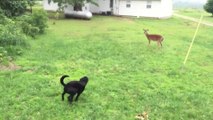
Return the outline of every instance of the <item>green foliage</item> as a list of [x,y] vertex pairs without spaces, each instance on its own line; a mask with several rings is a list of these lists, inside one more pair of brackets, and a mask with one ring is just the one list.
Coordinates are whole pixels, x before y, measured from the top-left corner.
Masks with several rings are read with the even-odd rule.
[[5,47],[0,47],[0,63],[5,63],[3,62],[7,61],[7,55],[8,57],[7,52],[4,48]]
[[[34,37],[39,34],[44,33],[45,29],[47,26],[47,14],[42,10],[35,10],[32,14],[17,16],[19,17],[8,18],[5,14],[5,10],[0,9],[0,45],[1,49],[0,54],[1,61],[0,62],[7,60],[8,59],[4,59],[8,57],[5,56],[10,56],[14,57],[14,56],[22,54],[23,49],[27,46],[27,37],[26,35]],[[3,54],[5,53],[6,50],[7,54]],[[8,1],[4,3],[6,4]]]
[[47,22],[48,18],[46,12],[42,10],[34,10],[32,14],[27,15],[23,15],[23,16],[17,18],[17,20],[19,24],[22,29],[22,30],[25,34],[30,36],[33,37],[34,37],[39,34],[44,33],[47,26]]
[[44,10],[35,10],[37,11],[33,11],[32,16],[32,21],[31,22],[32,26],[40,28],[39,29],[39,33],[44,33],[46,28],[48,27],[47,23],[48,19],[47,14]]
[[0,18],[0,24],[5,24],[6,20],[6,16],[4,14],[2,9],[0,7],[0,16],[1,20]]
[[22,15],[26,10],[27,8],[27,1],[25,0],[14,0],[16,1],[12,0],[1,0],[0,3],[0,8],[3,9],[5,15],[9,17]]
[[25,34],[30,36],[34,38],[35,36],[39,34],[39,28],[37,26],[33,26],[32,23],[32,16],[30,15],[24,15],[22,16],[17,18],[18,23],[22,29],[23,33],[25,33]]
[[[5,16],[3,15],[5,14],[0,14],[0,16],[4,19],[1,19],[0,24],[0,45],[1,49],[0,53],[3,58],[8,55],[16,55],[21,53],[20,50],[24,47],[26,46],[26,36],[22,33],[21,29],[16,23],[16,22],[10,19]],[[8,54],[4,54],[5,53],[4,51],[8,52],[6,53]],[[3,53],[2,52],[3,50]]]
[[213,0],[208,0],[206,4],[204,6],[204,10],[207,12],[212,14],[213,17]]
[[1,0],[0,3],[0,7],[3,11],[6,16],[9,17],[19,16],[23,14],[27,11],[27,7],[29,6],[32,12],[32,6],[36,5],[35,4],[35,0]]
[[4,47],[13,46],[23,46],[27,44],[25,44],[26,36],[23,36],[25,35],[21,33],[20,28],[16,25],[14,24],[16,23],[9,23],[11,24],[1,25],[0,26],[0,46]]
[[35,1],[37,0],[27,0],[28,5],[31,7],[35,5],[37,3]]

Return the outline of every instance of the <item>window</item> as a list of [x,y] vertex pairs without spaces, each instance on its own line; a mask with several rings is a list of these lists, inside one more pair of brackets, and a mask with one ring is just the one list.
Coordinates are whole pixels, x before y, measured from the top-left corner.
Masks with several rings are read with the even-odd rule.
[[110,8],[113,8],[113,0],[110,0]]
[[148,0],[147,3],[146,8],[149,9],[152,7],[152,1],[150,1]]
[[126,0],[126,8],[130,8],[131,6],[131,0]]

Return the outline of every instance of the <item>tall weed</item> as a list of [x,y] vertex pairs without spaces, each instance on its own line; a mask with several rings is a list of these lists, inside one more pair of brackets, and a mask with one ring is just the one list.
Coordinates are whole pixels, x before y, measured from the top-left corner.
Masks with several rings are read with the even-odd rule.
[[[12,20],[6,17],[5,16],[5,20],[0,24],[0,45],[1,49],[0,53],[1,59],[2,59],[6,60],[7,56],[13,56],[21,54],[23,52],[21,52],[24,47],[26,47],[27,43],[26,42],[27,38],[25,34],[24,35],[18,25]],[[2,61],[2,60],[0,61],[1,63]],[[6,53],[8,54],[5,54]]]

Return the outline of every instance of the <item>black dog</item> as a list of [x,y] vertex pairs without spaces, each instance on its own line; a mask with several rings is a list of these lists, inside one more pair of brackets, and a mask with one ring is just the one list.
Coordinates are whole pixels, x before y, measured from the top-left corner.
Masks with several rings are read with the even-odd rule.
[[71,94],[70,95],[68,98],[68,99],[70,102],[71,104],[73,100],[73,97],[77,94],[76,98],[75,99],[76,102],[78,99],[78,98],[84,90],[86,85],[87,85],[88,79],[89,81],[88,77],[84,76],[86,77],[82,77],[79,81],[70,81],[69,83],[65,84],[64,82],[64,78],[69,77],[68,75],[63,75],[60,79],[61,84],[64,86],[64,90],[62,94],[62,100],[63,102],[65,93]]

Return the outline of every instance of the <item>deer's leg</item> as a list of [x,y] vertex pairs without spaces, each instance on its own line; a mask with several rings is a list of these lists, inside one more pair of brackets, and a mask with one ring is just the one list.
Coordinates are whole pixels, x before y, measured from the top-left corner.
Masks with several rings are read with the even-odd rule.
[[157,41],[157,46],[160,47],[159,41]]
[[150,39],[149,42],[148,46],[150,46],[150,41],[151,43]]
[[162,43],[160,42],[161,47],[162,47]]

